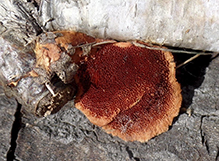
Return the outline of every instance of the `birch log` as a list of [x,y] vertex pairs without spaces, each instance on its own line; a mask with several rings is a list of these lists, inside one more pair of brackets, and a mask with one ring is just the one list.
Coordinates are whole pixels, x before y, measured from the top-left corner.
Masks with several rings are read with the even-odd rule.
[[[178,47],[182,47],[201,50],[205,50],[219,52],[219,1],[217,0],[168,0],[113,0],[104,1],[94,0],[81,0],[75,1],[71,0],[67,1],[59,0],[53,0],[51,1],[42,1],[41,10],[41,21],[49,30],[66,30],[68,29],[81,31],[96,37],[117,39],[118,40],[123,40],[138,39],[158,44]],[[47,23],[51,18],[55,18],[51,23]]]

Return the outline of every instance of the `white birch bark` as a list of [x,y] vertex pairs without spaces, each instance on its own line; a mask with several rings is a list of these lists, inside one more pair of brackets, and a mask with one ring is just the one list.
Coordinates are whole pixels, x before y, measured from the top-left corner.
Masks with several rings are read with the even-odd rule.
[[81,31],[96,37],[117,39],[118,40],[129,40],[137,39],[158,44],[163,44],[172,46],[203,50],[207,50],[217,52],[219,51],[219,0],[106,0],[76,0],[78,1],[70,0],[66,1],[60,0],[52,0],[50,1],[42,1],[41,10],[41,21],[44,25],[51,18],[55,18],[51,23],[47,23],[47,27],[54,30],[64,30],[68,29]]

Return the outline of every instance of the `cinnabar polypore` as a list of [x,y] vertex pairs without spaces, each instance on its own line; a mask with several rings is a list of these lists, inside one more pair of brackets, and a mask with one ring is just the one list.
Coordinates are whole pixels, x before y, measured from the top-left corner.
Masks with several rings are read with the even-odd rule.
[[161,133],[167,131],[173,120],[173,118],[177,116],[182,102],[181,90],[180,86],[175,77],[175,64],[171,53],[160,50],[152,50],[134,45],[128,42],[119,42],[102,46],[98,51],[90,56],[79,69],[78,73],[75,78],[77,81],[79,89],[75,102],[75,106],[84,113],[93,124],[100,126],[108,133],[117,136],[126,141],[137,141],[144,142]]

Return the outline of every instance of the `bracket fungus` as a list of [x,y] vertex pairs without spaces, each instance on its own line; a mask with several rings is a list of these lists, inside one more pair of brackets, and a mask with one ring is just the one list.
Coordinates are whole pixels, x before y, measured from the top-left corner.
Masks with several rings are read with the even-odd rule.
[[[28,65],[28,70],[21,73],[21,77],[17,78],[16,81],[12,80],[10,75],[8,76],[6,72],[2,73],[1,78],[7,84],[8,82],[14,92],[14,96],[31,107],[35,106],[35,115],[40,116],[45,116],[57,112],[64,104],[73,99],[76,92],[75,107],[82,111],[93,124],[100,126],[108,133],[127,141],[137,141],[144,142],[161,133],[167,131],[173,120],[178,114],[181,105],[182,99],[180,86],[175,77],[175,64],[171,53],[163,50],[152,49],[148,44],[139,41],[133,42],[117,42],[113,40],[109,40],[97,39],[82,33],[70,31],[55,31],[41,34],[36,42],[35,51],[36,62],[31,64],[22,64],[24,67]],[[22,54],[19,52],[16,54],[22,58]],[[5,56],[2,51],[1,57]],[[157,45],[152,47],[159,48]],[[17,63],[14,67],[21,64]]]
[[93,124],[100,126],[108,133],[117,136],[126,141],[136,141],[145,142],[155,136],[167,131],[172,122],[174,117],[178,115],[182,99],[180,86],[175,77],[175,65],[172,54],[168,52],[160,50],[153,50],[145,48],[147,44],[141,43],[137,46],[130,42],[116,42],[118,43],[108,44],[103,46],[96,52],[90,55],[86,61],[81,65],[75,78],[78,85],[78,91],[75,102],[75,106],[84,113]]

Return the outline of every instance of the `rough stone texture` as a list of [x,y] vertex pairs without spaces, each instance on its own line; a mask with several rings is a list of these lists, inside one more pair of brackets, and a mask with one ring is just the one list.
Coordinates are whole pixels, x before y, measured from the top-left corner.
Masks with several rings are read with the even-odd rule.
[[[98,127],[92,125],[82,113],[73,107],[73,102],[69,102],[61,111],[54,115],[49,116],[45,118],[39,119],[29,115],[27,117],[23,117],[23,122],[27,125],[20,130],[17,142],[18,144],[16,150],[16,158],[20,160],[105,160],[142,160],[140,161],[152,160],[219,160],[219,140],[219,109],[218,111],[219,104],[218,98],[219,92],[219,73],[217,69],[219,68],[219,57],[211,61],[210,66],[206,70],[206,74],[203,82],[200,87],[195,90],[192,104],[187,108],[193,111],[191,116],[185,113],[180,114],[169,131],[158,136],[145,143],[133,142],[126,142],[116,137],[107,134]],[[200,59],[196,61],[204,61]]]
[[8,151],[11,146],[10,144],[11,140],[11,132],[12,126],[14,119],[14,114],[16,110],[17,104],[15,100],[13,99],[11,99],[6,96],[5,96],[3,88],[0,85],[0,160],[6,160],[6,156]]

